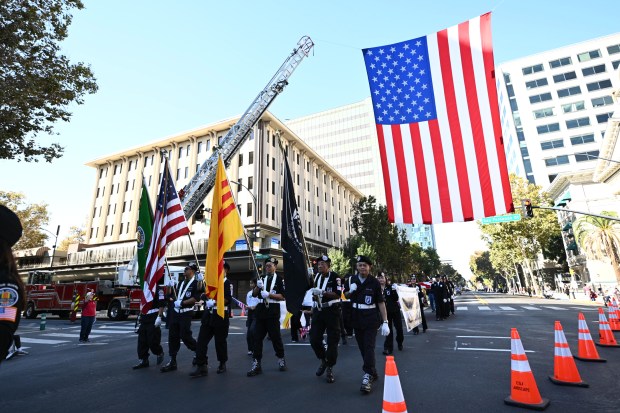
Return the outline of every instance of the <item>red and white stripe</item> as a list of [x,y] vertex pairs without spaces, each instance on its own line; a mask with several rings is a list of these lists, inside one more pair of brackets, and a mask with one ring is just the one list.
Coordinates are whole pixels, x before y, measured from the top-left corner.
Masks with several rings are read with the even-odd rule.
[[501,132],[491,37],[490,12],[482,16],[427,36],[430,64],[438,119],[425,122],[397,125],[377,125],[389,217],[392,223],[435,223],[467,221],[514,211]]
[[556,323],[555,334],[555,346],[554,355],[557,357],[568,357],[572,358],[572,354],[561,325],[558,327],[559,323]]

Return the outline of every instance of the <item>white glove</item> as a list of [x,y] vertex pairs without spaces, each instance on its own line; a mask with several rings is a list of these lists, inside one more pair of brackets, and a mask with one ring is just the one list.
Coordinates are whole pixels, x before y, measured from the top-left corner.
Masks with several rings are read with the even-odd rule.
[[353,285],[352,283],[349,289],[349,293],[351,293],[357,290],[357,284],[353,283]]
[[260,289],[262,289],[264,285],[262,280],[259,279],[257,282],[257,287]]
[[392,287],[392,290],[396,291],[398,289],[397,285],[393,284],[392,283],[391,289]]
[[156,328],[160,327],[162,323],[162,320],[160,316],[157,316],[156,321],[155,319],[154,325]]
[[307,272],[308,276],[312,276],[314,275],[314,271],[312,267],[309,267],[307,270]]
[[261,296],[263,299],[267,299],[269,297],[270,293],[266,291],[261,291]]
[[177,309],[182,307],[182,303],[181,305],[182,300],[180,299],[179,299],[174,302],[174,307],[177,308]]
[[216,301],[212,299],[208,299],[206,302],[206,307],[209,308],[213,308],[215,306],[216,302]]
[[381,335],[384,336],[388,336],[390,332],[390,329],[387,323],[384,322],[381,327]]
[[323,294],[323,290],[319,288],[312,288],[312,294],[315,296],[319,296],[320,298]]
[[448,300],[447,299],[443,299],[443,302],[446,303],[447,303]]

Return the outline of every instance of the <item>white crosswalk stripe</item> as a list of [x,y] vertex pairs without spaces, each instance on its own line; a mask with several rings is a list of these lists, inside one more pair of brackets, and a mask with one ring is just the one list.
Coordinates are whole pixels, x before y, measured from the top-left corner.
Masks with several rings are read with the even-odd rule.
[[561,307],[546,306],[542,306],[545,308],[549,309],[562,311],[566,311],[569,309]]
[[541,309],[536,307],[530,306],[521,306],[523,309],[537,311],[541,311]]
[[482,311],[489,311],[492,309],[488,306],[478,306],[478,309]]
[[515,308],[507,306],[500,306],[501,309],[507,311],[518,311]]
[[22,343],[37,344],[44,344],[53,345],[65,343],[67,343],[70,341],[62,340],[40,339],[24,337],[20,336],[21,341]]
[[468,307],[456,307],[456,311],[467,311],[468,309]]
[[[52,337],[71,338],[78,338],[81,336],[78,334],[58,333],[49,333],[44,336],[46,337]],[[101,335],[89,334],[89,338],[97,338],[104,337]]]

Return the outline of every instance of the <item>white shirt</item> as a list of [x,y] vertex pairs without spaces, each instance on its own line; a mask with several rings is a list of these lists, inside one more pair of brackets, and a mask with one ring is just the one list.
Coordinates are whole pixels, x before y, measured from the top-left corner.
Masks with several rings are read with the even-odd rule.
[[246,300],[246,305],[249,307],[255,307],[260,301],[258,297],[253,297],[252,294],[252,290],[251,290],[247,293]]

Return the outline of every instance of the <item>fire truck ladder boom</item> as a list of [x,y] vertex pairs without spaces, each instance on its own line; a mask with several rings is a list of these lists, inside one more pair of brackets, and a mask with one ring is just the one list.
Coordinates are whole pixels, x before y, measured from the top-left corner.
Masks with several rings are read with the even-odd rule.
[[294,49],[263,90],[259,94],[237,122],[222,139],[217,150],[203,163],[188,183],[179,193],[182,199],[183,211],[188,221],[198,209],[208,193],[214,186],[217,165],[218,153],[221,154],[226,167],[228,167],[233,157],[246,140],[251,130],[270,105],[281,92],[288,83],[288,79],[304,58],[308,56],[314,44],[310,37],[304,35],[297,43],[298,47]]

